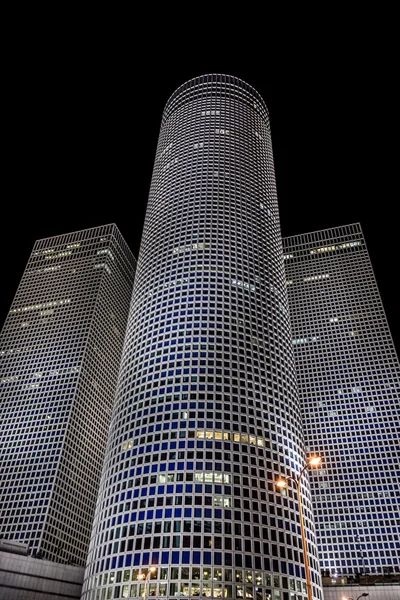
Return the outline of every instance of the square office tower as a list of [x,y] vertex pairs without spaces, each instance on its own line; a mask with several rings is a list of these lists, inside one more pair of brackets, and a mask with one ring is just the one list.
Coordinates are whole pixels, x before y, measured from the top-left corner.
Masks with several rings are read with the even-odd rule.
[[323,469],[311,471],[310,475],[321,568],[325,571],[347,575],[399,571],[400,553],[399,485],[400,459],[399,365],[360,224],[351,225],[290,237],[283,240],[293,338],[307,449],[310,453],[317,452],[322,454],[324,462]]
[[35,244],[0,336],[0,421],[1,466],[0,471],[0,537],[26,542],[33,553],[55,561],[85,563],[123,344],[133,284],[135,259],[116,226],[112,224],[40,240]]

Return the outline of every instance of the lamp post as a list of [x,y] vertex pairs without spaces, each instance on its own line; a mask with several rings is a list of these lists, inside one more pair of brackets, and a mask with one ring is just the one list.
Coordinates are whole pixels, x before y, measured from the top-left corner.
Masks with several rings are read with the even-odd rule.
[[146,592],[147,587],[147,583],[150,573],[155,572],[157,567],[152,567],[152,566],[148,568],[147,574],[141,573],[137,576],[138,581],[143,581],[144,585],[143,598],[143,600],[146,600],[147,595]]
[[312,586],[309,565],[307,546],[307,542],[305,532],[301,491],[301,478],[305,471],[310,467],[318,467],[323,459],[319,456],[313,456],[308,461],[301,471],[297,480],[290,476],[285,478],[281,478],[276,482],[277,487],[282,489],[288,486],[288,481],[292,481],[296,486],[298,499],[300,518],[301,529],[303,548],[304,559],[308,600],[313,600],[312,591]]
[[[361,599],[360,598],[369,596],[369,593],[363,593],[357,597],[357,600]],[[345,596],[344,597],[343,595],[342,600],[353,600],[352,598]]]

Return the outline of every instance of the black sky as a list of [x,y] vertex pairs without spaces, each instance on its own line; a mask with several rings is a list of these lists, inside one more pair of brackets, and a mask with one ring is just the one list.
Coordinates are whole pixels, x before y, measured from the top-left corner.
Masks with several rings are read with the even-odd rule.
[[272,45],[245,43],[232,38],[227,48],[212,46],[195,54],[179,46],[171,47],[166,39],[150,52],[146,44],[123,43],[114,45],[78,44],[74,37],[64,37],[59,44],[55,33],[50,44],[38,38],[14,48],[4,84],[6,134],[2,201],[3,269],[0,319],[3,323],[35,240],[41,238],[112,222],[116,223],[135,254],[137,255],[163,107],[173,91],[190,77],[211,72],[229,73],[245,80],[260,92],[269,107],[282,230],[284,236],[358,222],[362,225],[392,333],[399,349],[400,327],[397,310],[397,201],[393,188],[394,157],[391,143],[394,109],[393,93],[395,85],[386,68],[376,58],[373,47],[336,52],[337,48],[317,48],[305,60],[296,60],[296,45],[284,38]]

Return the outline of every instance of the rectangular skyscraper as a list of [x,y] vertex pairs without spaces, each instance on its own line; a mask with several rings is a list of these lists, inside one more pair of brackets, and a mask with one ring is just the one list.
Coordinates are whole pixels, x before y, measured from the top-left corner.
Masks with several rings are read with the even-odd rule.
[[40,240],[35,244],[0,336],[0,418],[1,422],[0,445],[2,449],[0,479],[0,537],[28,543],[33,553],[39,553],[51,560],[70,561],[81,565],[85,563],[120,361],[133,284],[135,260],[117,227],[113,224]]
[[302,401],[307,451],[322,453],[325,468],[310,472],[310,477],[321,568],[333,574],[380,573],[391,570],[399,572],[400,554],[399,485],[400,457],[399,365],[361,228],[359,223],[283,239],[289,301],[300,396]]

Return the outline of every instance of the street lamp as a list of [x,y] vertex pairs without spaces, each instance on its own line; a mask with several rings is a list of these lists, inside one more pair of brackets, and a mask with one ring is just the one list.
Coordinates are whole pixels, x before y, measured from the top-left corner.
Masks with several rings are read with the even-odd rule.
[[156,567],[152,566],[148,568],[147,574],[141,573],[137,576],[138,581],[143,581],[144,583],[143,600],[146,600],[147,593],[146,595],[147,582],[150,574],[151,573],[156,571]]
[[308,556],[303,514],[301,491],[301,478],[306,469],[310,467],[316,467],[320,465],[322,460],[321,456],[314,456],[309,458],[306,464],[301,471],[297,480],[291,476],[284,478],[280,478],[276,483],[277,487],[281,489],[286,488],[288,484],[288,481],[292,481],[296,486],[298,499],[300,518],[301,529],[303,548],[307,588],[308,600],[313,600],[312,593],[312,588]]
[[[369,593],[363,593],[357,597],[357,600],[358,600],[363,597],[369,596]],[[353,600],[352,598],[345,596],[344,597],[343,595],[342,600]]]

